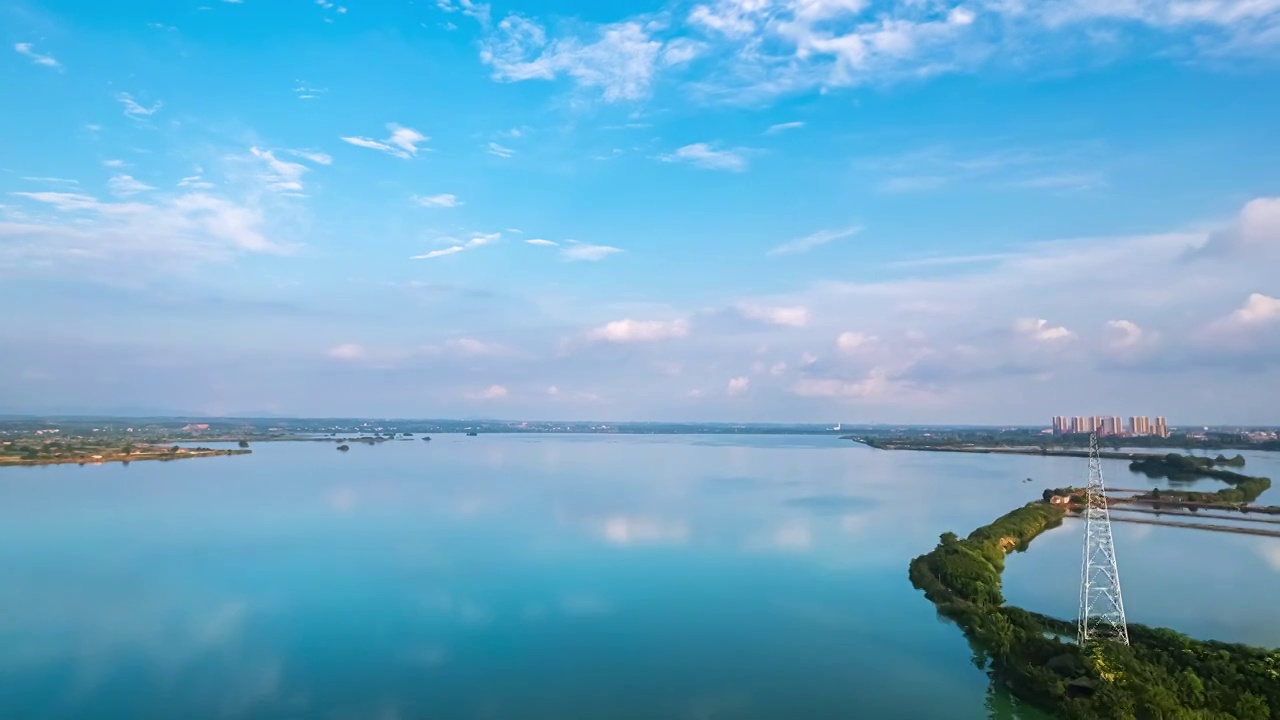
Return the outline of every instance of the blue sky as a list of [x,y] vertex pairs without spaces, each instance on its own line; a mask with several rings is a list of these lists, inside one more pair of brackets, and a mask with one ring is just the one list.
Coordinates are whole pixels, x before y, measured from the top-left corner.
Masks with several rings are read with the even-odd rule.
[[1280,92],[1280,0],[706,0],[702,2],[477,2],[473,0],[140,0],[124,4],[9,0],[1,5],[0,223],[0,413],[141,408],[203,413],[850,422],[1046,422],[1050,414],[1162,414],[1179,423],[1280,421]]

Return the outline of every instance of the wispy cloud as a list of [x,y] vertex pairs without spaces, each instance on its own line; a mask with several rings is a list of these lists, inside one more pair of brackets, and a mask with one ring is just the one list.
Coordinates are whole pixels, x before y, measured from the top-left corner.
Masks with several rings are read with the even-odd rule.
[[116,96],[118,101],[122,104],[126,116],[136,120],[142,120],[153,115],[163,107],[163,102],[157,101],[149,107],[142,105],[135,100],[131,94],[125,92],[121,92]]
[[415,260],[428,260],[447,256],[498,242],[501,238],[501,233],[474,233],[465,242],[454,238],[439,238],[441,242],[451,243],[448,247],[411,257]]
[[308,100],[317,99],[322,95],[328,92],[327,88],[314,87],[303,81],[299,80],[293,90],[297,98],[301,100]]
[[290,149],[285,151],[296,157],[299,157],[315,164],[328,166],[332,164],[333,160],[332,156],[324,152],[307,150]]
[[197,166],[194,170],[193,175],[182,178],[177,184],[178,187],[187,188],[193,190],[205,190],[212,189],[216,186],[203,178],[203,169]]
[[451,208],[464,204],[456,195],[448,193],[441,194],[426,196],[413,196],[413,202],[418,205],[424,207]]
[[[965,3],[904,0],[871,3],[866,0],[695,0],[688,12],[638,15],[603,24],[584,23],[560,24],[554,32],[529,17],[511,14],[492,28],[484,21],[481,60],[493,69],[493,79],[504,82],[569,79],[580,89],[599,92],[606,102],[633,102],[647,99],[662,79],[684,84],[700,97],[735,102],[758,102],[805,90],[916,81],[929,76],[971,72],[997,64],[1027,72],[1059,61],[1063,55],[1091,53],[1105,44],[1107,60],[1146,51],[1152,34],[1165,42],[1163,49],[1192,57],[1274,56],[1280,43],[1280,5],[1272,0],[1133,0],[1118,3],[1087,0],[977,0]],[[698,78],[689,78],[690,60],[700,59]]]
[[947,178],[935,175],[924,175],[922,176],[900,176],[890,178],[881,183],[880,187],[884,192],[895,193],[903,193],[920,192],[938,189],[947,183]]
[[611,322],[591,330],[588,334],[588,338],[593,340],[619,344],[653,342],[686,337],[691,329],[687,320],[681,319],[666,321],[642,321],[625,319]]
[[[287,248],[267,238],[263,213],[250,204],[199,192],[159,196],[147,201],[134,198],[119,202],[103,201],[85,193],[25,192],[14,195],[56,213],[40,221],[7,222],[0,216],[0,265],[43,268],[47,271],[68,274],[111,272],[121,276],[164,268],[186,271],[202,262],[225,262],[242,253],[284,253]],[[116,181],[121,189],[138,190],[136,179]]]
[[419,150],[419,145],[428,141],[428,137],[411,128],[404,127],[394,123],[390,123],[386,126],[390,132],[390,136],[380,141],[365,137],[339,137],[342,141],[357,146],[380,151],[404,159],[416,156]]
[[620,248],[604,245],[599,245],[571,241],[562,248],[560,253],[562,258],[567,261],[581,261],[596,262],[614,254],[623,252]]
[[744,172],[748,166],[748,162],[743,150],[739,149],[718,150],[710,143],[695,143],[678,148],[672,153],[658,156],[660,161],[671,163],[688,163],[705,169],[722,170],[737,172]]
[[803,306],[773,306],[750,303],[741,303],[736,306],[739,314],[745,318],[777,326],[800,328],[807,326],[810,319],[810,310]]
[[1024,178],[1015,183],[1023,187],[1039,189],[1075,190],[1088,190],[1106,185],[1105,177],[1097,173],[1064,173],[1058,174],[1042,175]]
[[135,195],[147,191],[154,190],[155,188],[135,179],[131,176],[126,174],[116,174],[108,180],[108,187],[112,194],[121,197],[125,197]]
[[43,55],[36,52],[33,44],[24,42],[15,44],[14,48],[16,52],[31,59],[34,64],[55,68],[61,68],[60,63],[51,55]]
[[621,249],[613,246],[585,243],[574,240],[569,240],[561,243],[541,238],[535,238],[524,241],[528,244],[540,247],[559,248],[559,257],[566,262],[584,261],[589,262],[597,262],[615,254],[625,252]]
[[343,361],[359,361],[368,358],[368,351],[361,345],[353,343],[345,343],[330,348],[325,354],[330,358]]
[[481,391],[467,394],[467,399],[474,401],[497,401],[507,399],[510,395],[509,389],[502,385],[495,384],[489,386]]
[[478,21],[483,25],[488,25],[490,18],[490,9],[488,4],[474,0],[436,0],[437,7],[447,13],[460,12],[464,15],[471,17]]
[[[599,91],[607,102],[634,101],[648,96],[658,65],[664,43],[651,37],[643,22],[634,21],[598,26],[592,31],[590,40],[575,37],[549,41],[542,25],[517,15],[508,15],[486,38],[482,46],[481,61],[493,68],[494,80],[510,82],[538,79],[551,80],[563,75],[569,77],[580,87]],[[676,55],[669,55],[670,66],[678,66],[691,57],[685,48]]]
[[21,179],[28,181],[56,185],[67,185],[76,186],[80,185],[79,180],[47,176],[25,176]]
[[769,127],[765,132],[766,135],[773,135],[790,130],[803,128],[805,126],[805,122],[799,121],[794,121],[790,122],[787,122],[775,124]]
[[303,186],[300,178],[309,170],[306,166],[281,160],[276,157],[272,151],[253,147],[249,149],[252,155],[265,163],[265,168],[259,177],[266,186],[273,190],[294,193],[302,192]]
[[510,158],[515,154],[515,150],[511,148],[501,145],[495,142],[489,142],[487,145],[487,152],[491,155],[503,158]]
[[858,226],[851,226],[846,228],[834,230],[824,230],[784,243],[769,250],[765,255],[774,256],[804,253],[833,241],[850,237],[860,232],[862,228]]

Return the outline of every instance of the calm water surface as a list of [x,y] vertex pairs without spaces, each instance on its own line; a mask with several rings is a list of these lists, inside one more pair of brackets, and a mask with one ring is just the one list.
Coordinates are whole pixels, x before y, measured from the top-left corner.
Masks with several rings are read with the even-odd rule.
[[[1083,460],[874,451],[832,438],[489,435],[354,446],[344,455],[326,443],[259,443],[251,456],[91,467],[20,468],[0,471],[0,718],[437,718],[775,720],[805,718],[1039,718],[990,690],[962,636],[907,581],[906,564],[948,530],[965,533],[1050,487],[1082,482]],[[1280,540],[1130,525],[1115,529],[1130,618],[1209,637],[1280,645],[1274,599],[1280,592]],[[1007,595],[1025,607],[1071,617],[1075,610],[1080,527],[1070,522],[1009,561]],[[1107,463],[1112,484],[1139,487],[1122,463]],[[1247,471],[1279,477],[1274,459],[1259,456]]]

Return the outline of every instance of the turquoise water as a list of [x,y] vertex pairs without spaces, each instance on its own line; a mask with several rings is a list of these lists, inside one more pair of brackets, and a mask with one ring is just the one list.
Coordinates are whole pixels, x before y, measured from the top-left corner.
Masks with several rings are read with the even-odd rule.
[[[990,689],[962,636],[907,582],[906,565],[948,529],[964,533],[1053,486],[1081,481],[1080,460],[874,451],[830,437],[482,436],[352,446],[344,455],[328,443],[262,443],[251,456],[78,467],[17,468],[0,471],[0,718],[554,718],[558,719],[1037,718]],[[1116,529],[1130,617],[1224,639],[1280,642],[1267,599],[1280,591],[1280,540],[1129,526]],[[1074,615],[1079,551],[1077,529],[1068,524],[1010,561],[1008,596],[1032,609]]]

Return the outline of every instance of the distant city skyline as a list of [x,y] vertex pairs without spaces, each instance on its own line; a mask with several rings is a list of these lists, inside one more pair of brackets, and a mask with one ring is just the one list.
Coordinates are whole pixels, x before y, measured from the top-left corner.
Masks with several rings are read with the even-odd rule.
[[0,4],[0,82],[12,111],[1,114],[0,212],[0,412],[169,408],[210,415],[550,418],[682,421],[1031,425],[1062,408],[1158,408],[1165,417],[1211,424],[1280,424],[1280,103],[1280,35],[1280,3],[920,0],[706,0],[489,3],[473,0],[380,3],[171,0],[13,0]]
[[1081,434],[1096,433],[1102,436],[1148,436],[1169,437],[1169,426],[1165,417],[1130,416],[1126,425],[1120,416],[1100,416],[1053,416],[1051,423],[1051,428],[1054,434]]

